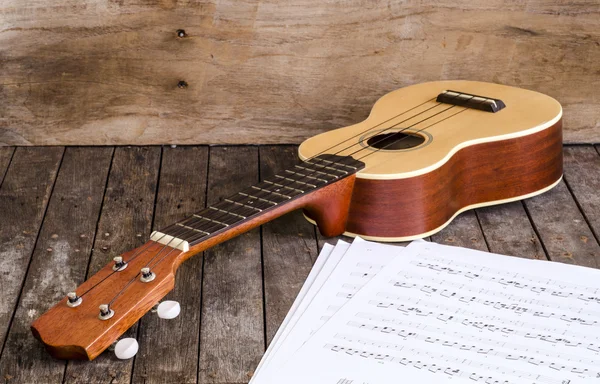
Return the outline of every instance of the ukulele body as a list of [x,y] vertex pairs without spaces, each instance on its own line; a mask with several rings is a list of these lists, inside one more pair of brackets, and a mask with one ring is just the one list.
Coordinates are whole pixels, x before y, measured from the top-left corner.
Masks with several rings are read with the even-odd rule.
[[[299,148],[300,159],[306,159],[320,152],[345,155],[355,152],[354,157],[365,163],[365,168],[357,174],[350,204],[345,234],[380,241],[404,241],[426,237],[443,229],[452,219],[465,210],[523,199],[543,193],[559,183],[562,177],[562,110],[558,101],[540,93],[502,85],[469,81],[441,81],[410,86],[388,94],[377,101],[367,119],[355,125],[327,132],[306,140]],[[502,100],[506,106],[495,113],[469,108],[438,103],[432,99],[445,90],[454,90]],[[383,134],[402,131],[391,139],[397,140],[403,134],[411,133],[410,137],[403,137],[404,146],[376,148],[377,142],[387,143]],[[397,117],[401,111],[411,111]],[[379,125],[375,131],[368,129]],[[305,212],[306,217],[311,221],[310,215]]]

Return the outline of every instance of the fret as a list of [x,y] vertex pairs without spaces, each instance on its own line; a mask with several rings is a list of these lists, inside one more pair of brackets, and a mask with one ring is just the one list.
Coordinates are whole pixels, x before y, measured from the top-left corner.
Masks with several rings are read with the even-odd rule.
[[[316,162],[314,170],[313,168],[308,168],[315,171],[317,170],[315,169],[322,169],[320,170],[326,169],[331,171],[338,172],[340,176],[344,176],[348,175],[348,172],[343,170],[332,167],[325,166],[319,163],[317,163]],[[310,163],[311,165],[313,164],[311,163]],[[332,175],[331,175],[329,176],[334,176]]]
[[[223,199],[226,201],[245,208],[248,209],[252,210],[252,214],[256,214],[257,213],[262,212],[262,209],[252,206],[248,205],[235,201],[228,199]],[[249,216],[251,215],[248,215],[244,214],[244,215]]]
[[229,226],[230,225],[226,223],[218,220],[213,219],[196,214],[192,214],[194,215],[192,216],[200,219],[203,220],[217,224],[222,225],[225,227]]
[[321,185],[327,184],[330,180],[320,178],[313,176],[307,175],[289,170],[285,170],[285,172],[296,175],[299,175],[302,179],[305,178],[313,179],[315,183],[317,183],[318,186],[319,184],[316,182],[318,181],[323,183],[319,185]]
[[[358,165],[363,166],[365,164],[349,156],[344,157],[330,154],[323,154],[315,158],[318,161],[338,165],[347,169],[351,171],[356,171],[359,169]],[[308,160],[303,163],[308,164],[314,165],[317,164]],[[353,166],[349,164],[343,163],[347,161],[351,162],[358,166]]]
[[285,186],[281,184],[271,181],[267,180],[264,180],[264,183],[267,183],[273,185],[270,187],[274,188],[278,188],[274,190],[276,191],[280,191],[282,189],[289,189],[291,194],[292,193],[294,194],[290,195],[293,197],[304,193],[304,190],[302,190],[289,187],[291,186],[285,185]]
[[191,230],[195,232],[201,233],[205,235],[209,235],[212,233],[204,231],[187,225],[185,225],[181,223],[177,223],[174,225],[181,227]]
[[229,225],[233,225],[242,219],[228,212],[230,211],[217,209],[213,207],[208,207],[208,208],[199,213],[206,218]]
[[294,167],[297,168],[314,173],[316,173],[322,175],[333,177],[331,180],[339,179],[339,177],[347,175],[348,172],[335,169],[334,171],[339,173],[339,175],[335,175],[318,170],[298,165]]
[[212,206],[221,210],[227,211],[238,216],[242,217],[247,218],[261,211],[255,207],[246,207],[242,204],[237,204],[232,201],[228,199],[224,199],[224,200]]
[[246,216],[241,215],[222,209],[211,206],[209,209],[223,213],[225,213],[231,216],[233,216],[237,218],[237,220],[242,220],[246,219]]
[[271,195],[270,199],[277,200],[276,203],[280,203],[291,199],[291,197],[280,193],[255,186],[252,186],[251,188],[258,191],[263,192],[265,192]]
[[306,185],[314,189],[315,188],[318,186],[316,185],[304,182],[298,181],[300,180],[295,180],[290,178],[278,175],[275,175],[275,177],[286,180],[291,181],[294,183],[296,183]]
[[[271,201],[267,199],[255,196],[242,192],[238,192],[238,194],[246,197],[250,199],[256,199],[257,201],[261,201],[265,203],[271,204],[272,206],[276,206],[277,204],[277,202]],[[246,201],[246,203],[253,203],[250,201]]]
[[171,226],[165,228],[165,234],[171,233],[180,237],[182,229],[193,232],[195,235],[188,239],[192,245],[222,230],[226,230],[260,214],[264,211],[269,210],[319,188],[342,179],[362,168],[364,164],[350,157],[331,155],[322,155],[315,158],[313,162],[307,161],[295,166],[268,180],[264,180],[237,193]]

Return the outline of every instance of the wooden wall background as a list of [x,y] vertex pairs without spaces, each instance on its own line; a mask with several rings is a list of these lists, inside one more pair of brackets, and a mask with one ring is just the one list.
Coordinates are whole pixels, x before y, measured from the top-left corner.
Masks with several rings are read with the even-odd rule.
[[[537,90],[557,98],[565,107],[565,142],[600,142],[600,3],[596,1],[511,0],[496,1],[290,0],[0,0],[0,144],[13,145],[251,143],[296,143],[319,132],[357,122],[366,117],[374,101],[384,93],[409,84],[431,80],[461,78],[504,83]],[[177,38],[176,30],[184,29],[187,37]],[[186,81],[187,88],[178,88],[179,81]]]

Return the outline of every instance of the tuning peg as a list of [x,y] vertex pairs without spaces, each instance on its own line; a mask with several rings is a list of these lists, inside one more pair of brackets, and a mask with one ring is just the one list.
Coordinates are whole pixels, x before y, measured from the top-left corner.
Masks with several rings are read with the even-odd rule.
[[133,338],[123,338],[116,343],[114,352],[117,358],[122,360],[131,358],[137,354],[139,347],[138,342]]
[[140,280],[143,282],[150,282],[154,280],[156,276],[148,267],[145,267],[141,269],[141,275]]
[[113,271],[120,271],[124,270],[127,266],[128,265],[127,262],[123,261],[123,259],[121,256],[117,256],[113,258],[113,260],[115,263],[113,266]]
[[164,319],[173,319],[177,317],[180,313],[181,308],[179,303],[176,301],[167,300],[160,303],[157,308],[157,314],[159,318]]
[[102,304],[99,306],[100,312],[98,318],[102,320],[107,320],[113,317],[114,315],[114,310],[111,309],[108,304]]
[[67,295],[68,300],[67,301],[67,305],[70,307],[75,307],[79,306],[82,302],[82,298],[78,296],[77,296],[76,292],[69,292]]

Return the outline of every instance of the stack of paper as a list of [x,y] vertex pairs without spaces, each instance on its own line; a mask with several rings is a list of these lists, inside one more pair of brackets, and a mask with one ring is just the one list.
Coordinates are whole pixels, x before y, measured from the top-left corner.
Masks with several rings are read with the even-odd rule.
[[344,384],[442,383],[450,380],[455,382],[571,384],[600,381],[600,270],[543,261],[523,259],[419,241],[415,241],[405,248],[357,239],[350,245],[344,242],[323,248],[306,282],[259,365],[251,382],[257,384],[303,383]]

